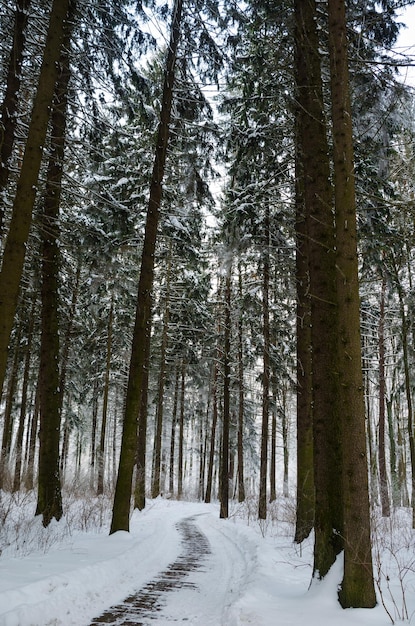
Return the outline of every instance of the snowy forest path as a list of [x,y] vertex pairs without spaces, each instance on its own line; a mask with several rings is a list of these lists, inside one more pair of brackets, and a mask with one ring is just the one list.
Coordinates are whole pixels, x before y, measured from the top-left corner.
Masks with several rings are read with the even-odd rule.
[[154,620],[155,614],[161,610],[165,603],[166,594],[176,589],[187,587],[191,589],[196,587],[193,582],[186,580],[191,572],[202,567],[203,559],[211,553],[209,543],[206,537],[196,526],[194,522],[194,517],[188,517],[175,524],[182,537],[182,543],[184,550],[180,556],[154,579],[145,585],[142,589],[126,598],[123,602],[116,606],[111,608],[93,621],[90,626],[97,626],[104,623],[116,626],[124,625],[143,626],[149,622],[143,621],[147,619]]
[[[113,626],[146,626],[156,623],[160,625],[183,621],[187,624],[209,625],[230,624],[229,608],[239,596],[248,576],[248,561],[244,552],[232,535],[231,529],[224,530],[219,520],[212,520],[212,517],[201,514],[183,518],[175,524],[176,530],[180,533],[182,550],[178,557],[159,574],[135,593],[129,595],[123,602],[112,607],[93,620],[90,626],[109,624]],[[203,532],[197,523],[196,517],[203,526]]]

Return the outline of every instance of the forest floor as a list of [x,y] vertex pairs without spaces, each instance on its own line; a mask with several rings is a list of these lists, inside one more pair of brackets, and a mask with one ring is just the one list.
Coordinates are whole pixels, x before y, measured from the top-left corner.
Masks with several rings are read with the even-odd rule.
[[375,524],[374,567],[378,583],[378,605],[374,610],[341,609],[337,602],[337,588],[341,580],[342,561],[340,557],[324,581],[310,583],[312,563],[312,538],[298,546],[293,543],[292,502],[282,499],[273,504],[268,521],[258,524],[255,503],[233,504],[229,520],[220,520],[218,506],[161,499],[148,501],[145,511],[133,513],[130,533],[121,532],[108,536],[108,500],[71,499],[64,519],[46,529],[42,529],[40,519],[33,519],[33,499],[29,496],[17,498],[2,493],[0,503],[0,626],[86,626],[102,624],[161,625],[180,623],[197,626],[234,626],[251,624],[255,626],[285,626],[303,624],[307,626],[381,626],[402,620],[415,623],[415,539],[408,511],[398,510],[390,520],[377,520]]

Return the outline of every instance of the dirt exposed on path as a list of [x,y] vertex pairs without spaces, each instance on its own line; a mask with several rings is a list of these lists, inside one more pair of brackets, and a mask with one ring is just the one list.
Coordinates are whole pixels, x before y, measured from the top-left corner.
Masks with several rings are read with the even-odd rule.
[[175,525],[182,538],[183,553],[153,580],[136,593],[126,598],[122,603],[113,607],[92,621],[91,626],[98,626],[104,624],[110,624],[114,626],[145,626],[157,618],[157,613],[162,610],[167,600],[167,593],[186,587],[191,589],[196,587],[191,581],[186,580],[191,572],[202,568],[203,561],[211,552],[209,542],[205,535],[198,529],[194,522],[194,516],[182,520]]

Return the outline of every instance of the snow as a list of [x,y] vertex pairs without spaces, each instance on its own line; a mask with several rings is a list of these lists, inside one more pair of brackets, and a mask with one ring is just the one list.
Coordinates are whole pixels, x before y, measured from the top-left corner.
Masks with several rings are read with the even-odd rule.
[[[392,623],[380,601],[376,609],[354,609],[342,610],[337,602],[337,587],[342,577],[342,560],[340,556],[324,581],[310,583],[312,556],[312,539],[299,546],[292,543],[292,524],[281,520],[281,507],[275,519],[259,523],[247,507],[232,506],[230,519],[220,520],[217,504],[189,503],[159,498],[148,502],[145,511],[133,513],[130,532],[119,532],[109,536],[107,528],[73,532],[59,542],[21,556],[9,555],[7,548],[0,558],[0,626],[85,626],[105,610],[141,588],[176,559],[182,550],[181,537],[175,525],[181,520],[191,517],[208,539],[211,552],[205,557],[200,569],[190,572],[189,579],[197,585],[167,592],[162,609],[149,621],[144,623],[161,625],[184,621],[195,626],[240,626],[250,624],[257,626],[287,626],[303,624],[307,626],[381,626]],[[395,586],[390,596],[384,591],[384,602],[395,620],[405,604],[410,618],[415,610],[415,574],[410,567],[399,569],[404,579],[405,595],[399,596],[401,586],[398,580],[389,580],[388,585]],[[408,531],[405,551],[413,553],[412,532]]]

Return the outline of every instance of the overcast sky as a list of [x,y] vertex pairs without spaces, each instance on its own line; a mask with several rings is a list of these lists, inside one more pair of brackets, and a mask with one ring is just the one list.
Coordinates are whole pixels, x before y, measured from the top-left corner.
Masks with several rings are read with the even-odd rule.
[[[415,6],[410,6],[399,16],[399,21],[406,23],[406,28],[402,27],[396,46],[394,48],[396,52],[412,56],[413,62],[415,66]],[[415,87],[415,67],[408,68],[402,68],[402,76]]]

